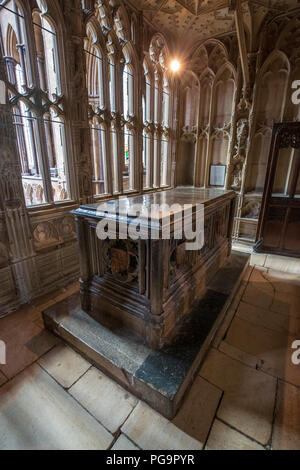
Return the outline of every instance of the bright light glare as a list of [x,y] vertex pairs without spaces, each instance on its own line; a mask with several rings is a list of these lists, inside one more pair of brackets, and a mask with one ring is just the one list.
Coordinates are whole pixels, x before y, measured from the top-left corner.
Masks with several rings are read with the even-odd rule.
[[179,71],[180,68],[180,64],[178,60],[173,60],[170,65],[172,71],[175,72]]

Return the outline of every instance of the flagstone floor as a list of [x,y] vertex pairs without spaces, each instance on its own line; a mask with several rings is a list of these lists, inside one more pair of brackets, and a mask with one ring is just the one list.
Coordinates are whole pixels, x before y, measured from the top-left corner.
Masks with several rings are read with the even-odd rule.
[[178,415],[170,422],[104,375],[57,338],[44,329],[41,313],[44,309],[78,290],[77,282],[63,290],[39,299],[15,313],[0,320],[0,339],[7,344],[7,365],[0,366],[0,449],[78,449],[149,450],[248,449],[255,450],[300,449],[300,366],[292,363],[292,354],[297,358],[297,352],[291,348],[295,340],[300,340],[300,261],[288,258],[252,255],[253,266],[249,268],[238,292]]

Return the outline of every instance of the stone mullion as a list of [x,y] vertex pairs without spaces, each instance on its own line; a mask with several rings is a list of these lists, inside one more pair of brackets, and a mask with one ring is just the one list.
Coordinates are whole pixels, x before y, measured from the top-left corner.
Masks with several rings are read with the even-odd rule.
[[113,194],[119,194],[123,192],[123,184],[121,162],[121,153],[123,148],[124,150],[124,145],[123,134],[121,126],[119,120],[113,120],[111,124],[111,133],[112,155],[113,182]]
[[103,156],[103,168],[104,182],[105,190],[106,194],[112,194],[113,190],[112,183],[111,160],[110,156],[111,154],[111,146],[110,139],[109,126],[106,121],[102,127],[102,143],[103,141],[102,147],[104,151]]
[[147,189],[149,189],[153,187],[153,162],[154,158],[153,154],[154,150],[154,142],[153,131],[149,132],[147,128],[146,127],[145,133],[146,159],[146,185]]
[[[100,164],[99,143],[99,139],[98,132],[102,132],[101,131],[100,129],[96,128],[96,124],[92,124],[93,128],[91,129],[91,133],[93,152],[93,160],[94,176],[95,180],[99,180],[100,178]],[[100,194],[99,187],[99,183],[94,183],[94,187],[96,184],[96,189],[94,190],[94,194]]]
[[40,171],[42,175],[44,184],[45,201],[48,203],[53,203],[52,185],[50,172],[50,168],[48,156],[48,148],[46,139],[45,128],[43,118],[40,118],[35,121],[37,131],[36,135],[37,137],[36,141],[37,147],[37,152],[40,156],[39,162],[40,164]]
[[169,147],[169,163],[167,171],[169,172],[168,182],[172,188],[175,184],[176,158],[177,148],[177,133],[178,125],[177,127],[178,117],[178,110],[177,106],[178,102],[178,87],[176,83],[176,79],[173,79],[170,86],[170,117],[169,124],[170,128]]
[[138,69],[139,70],[134,70],[133,85],[134,108],[135,112],[135,118],[133,124],[135,135],[134,134],[135,156],[134,154],[135,162],[135,166],[134,175],[135,179],[134,188],[141,193],[143,190],[143,181],[144,177],[143,166],[143,126],[142,91],[143,87],[142,86],[144,78],[143,67],[142,63],[140,63]]
[[161,138],[162,134],[161,129],[157,129],[154,133],[154,155],[153,176],[153,185],[156,189],[160,187],[160,180],[161,156]]

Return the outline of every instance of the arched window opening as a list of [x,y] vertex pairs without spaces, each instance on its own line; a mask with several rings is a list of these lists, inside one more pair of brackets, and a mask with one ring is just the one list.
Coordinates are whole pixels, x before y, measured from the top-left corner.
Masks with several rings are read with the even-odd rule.
[[36,46],[39,83],[41,90],[48,94],[48,98],[52,101],[55,101],[57,96],[60,96],[61,92],[60,77],[59,70],[58,53],[56,39],[56,33],[54,28],[50,22],[45,17],[41,17],[38,12],[33,12],[33,18],[34,34]]
[[116,65],[113,57],[110,57],[109,60],[108,79],[109,77],[109,88],[110,108],[111,112],[116,112],[117,108],[116,101]]
[[125,120],[127,120],[135,114],[134,109],[134,72],[133,68],[126,64],[123,70],[123,115]]
[[162,97],[163,93],[162,92],[161,79],[160,75],[157,71],[155,74],[154,96],[154,122],[158,124],[161,122],[162,118],[161,112],[162,106]]
[[106,125],[100,122],[102,119],[102,113],[105,108],[105,90],[104,77],[106,62],[101,48],[99,45],[98,40],[92,28],[88,24],[87,29],[87,37],[85,41],[86,65],[87,74],[86,77],[89,105],[89,115],[91,146],[91,151],[93,166],[93,176],[92,180],[95,197],[105,194],[110,194],[111,183],[108,168],[107,136],[108,134]]
[[165,79],[164,82],[162,94],[163,96],[162,109],[162,125],[168,128],[169,127],[170,109],[170,98],[169,85],[168,83]]
[[124,156],[122,164],[123,176],[123,191],[133,190],[134,188],[134,138],[135,136],[131,128],[126,124],[124,127]]
[[69,199],[69,187],[66,152],[65,132],[64,123],[62,119],[56,116],[54,112],[50,108],[50,113],[45,114],[43,119],[47,145],[48,165],[50,169],[51,185],[53,201],[56,202],[67,200]]
[[143,167],[144,171],[143,176],[143,186],[144,190],[151,189],[153,185],[153,167],[152,158],[153,160],[152,151],[152,142],[153,140],[151,134],[145,130],[144,129],[143,136]]
[[95,123],[91,125],[92,150],[93,162],[93,177],[94,195],[100,195],[108,193],[107,185],[105,177],[105,172],[104,163],[106,159],[106,128],[99,124]]
[[123,114],[125,119],[129,117],[129,99],[130,101],[129,92],[129,82],[130,76],[129,69],[127,65],[125,65],[123,73]]
[[19,105],[13,108],[13,122],[16,128],[17,142],[21,164],[23,186],[26,204],[29,206],[43,204],[47,202],[45,194],[45,188],[43,174],[43,162],[41,158],[40,148],[39,127],[37,118],[30,112],[26,112],[24,103],[20,101]]
[[95,40],[91,31],[88,26],[87,31],[87,38],[84,45],[85,49],[86,58],[87,84],[89,100],[89,104],[95,109],[99,108],[104,109],[105,108],[104,91],[104,59],[102,51],[99,46],[94,44]]
[[151,104],[152,98],[152,86],[150,77],[147,75],[146,74],[145,81],[145,117],[144,121],[151,122],[152,120],[152,114],[151,110],[152,108]]
[[136,185],[135,176],[135,167],[136,163],[135,159],[136,135],[132,128],[131,119],[135,115],[134,108],[134,70],[132,66],[126,63],[123,69],[123,85],[122,89],[123,105],[123,116],[125,121],[124,130],[124,146],[121,165],[123,177],[123,191],[134,190]]

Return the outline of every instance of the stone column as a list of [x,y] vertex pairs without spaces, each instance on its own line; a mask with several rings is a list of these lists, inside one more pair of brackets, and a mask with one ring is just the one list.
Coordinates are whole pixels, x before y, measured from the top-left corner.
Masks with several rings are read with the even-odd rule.
[[88,95],[86,81],[86,64],[84,48],[84,37],[85,37],[83,12],[81,0],[63,0],[62,7],[64,18],[68,18],[65,24],[67,30],[66,35],[67,40],[66,45],[67,54],[66,71],[66,79],[67,83],[66,96],[66,123],[67,139],[72,149],[72,157],[74,161],[73,168],[70,169],[70,176],[73,190],[80,203],[85,203],[92,202],[93,198],[92,175],[92,157],[90,128],[88,118]]

